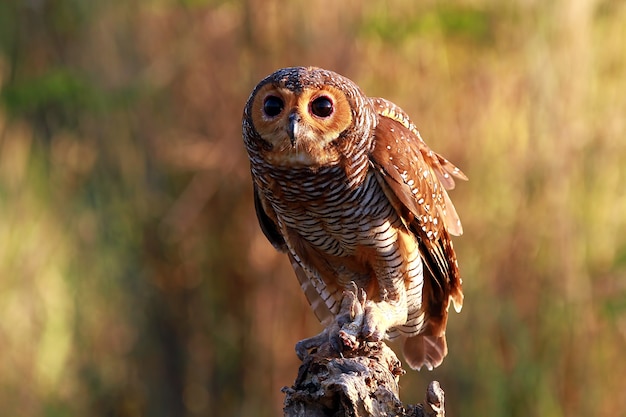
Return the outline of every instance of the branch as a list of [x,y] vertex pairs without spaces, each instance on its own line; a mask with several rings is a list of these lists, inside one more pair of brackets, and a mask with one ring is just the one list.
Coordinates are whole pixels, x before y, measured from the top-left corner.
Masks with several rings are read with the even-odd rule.
[[399,398],[398,377],[405,373],[395,353],[382,342],[362,343],[358,350],[345,352],[343,357],[337,357],[337,353],[326,343],[304,358],[293,387],[283,387],[285,395],[284,417],[303,417],[352,416],[356,417],[375,416],[444,417],[444,392],[436,381],[431,382],[427,390],[424,403],[416,405],[403,405]]

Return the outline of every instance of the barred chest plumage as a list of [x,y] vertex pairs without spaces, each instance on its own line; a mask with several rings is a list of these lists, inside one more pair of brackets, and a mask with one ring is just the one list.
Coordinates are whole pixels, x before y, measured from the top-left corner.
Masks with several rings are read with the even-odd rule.
[[[276,171],[269,182],[274,184],[266,195],[283,226],[295,231],[312,245],[333,256],[352,256],[357,245],[389,244],[394,235],[390,229],[391,224],[398,226],[401,221],[385,196],[374,175],[365,164],[362,179],[351,181],[339,166],[324,168],[315,173],[305,170],[294,170],[286,171],[277,178]],[[358,183],[352,186],[353,181]]]

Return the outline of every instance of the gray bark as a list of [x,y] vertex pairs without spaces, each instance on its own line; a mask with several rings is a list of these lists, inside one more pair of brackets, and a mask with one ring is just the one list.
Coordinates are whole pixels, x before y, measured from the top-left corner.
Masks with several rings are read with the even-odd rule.
[[352,416],[356,417],[379,416],[444,417],[444,393],[436,380],[429,384],[423,404],[405,405],[399,400],[398,378],[406,372],[401,368],[401,364],[394,352],[382,342],[369,342],[360,344],[357,350],[346,352],[340,357],[327,343],[304,358],[293,386],[282,388],[285,394],[284,409],[284,417],[325,417]]

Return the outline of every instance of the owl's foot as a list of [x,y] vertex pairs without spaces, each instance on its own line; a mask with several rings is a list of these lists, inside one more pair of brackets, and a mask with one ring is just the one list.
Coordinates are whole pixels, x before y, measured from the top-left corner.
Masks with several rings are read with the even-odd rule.
[[340,329],[337,335],[345,348],[354,350],[358,348],[359,342],[378,342],[383,340],[388,330],[393,327],[406,322],[407,313],[406,308],[402,308],[403,303],[392,302],[388,299],[386,291],[381,296],[381,301],[366,299],[366,292],[362,289],[358,289],[353,282],[350,289],[345,290],[340,313],[337,319]]
[[385,302],[378,302],[378,303],[368,300],[365,307],[364,320],[361,332],[361,336],[368,341],[379,341],[383,339],[387,331],[391,326],[389,318],[395,315],[395,307]]
[[340,347],[341,350],[356,350],[359,346],[362,339],[362,331],[365,318],[366,304],[366,294],[364,290],[357,287],[355,283],[351,282],[349,288],[344,291],[340,311],[335,321],[337,331],[330,334],[332,344]]
[[340,310],[332,323],[316,336],[299,341],[295,348],[298,357],[302,360],[307,356],[310,350],[318,348],[327,343],[334,352],[340,355],[346,351],[354,351],[358,349],[363,341],[381,341],[387,329],[382,330],[376,323],[376,316],[373,312],[376,306],[373,302],[366,300],[366,292],[352,283],[344,292]]

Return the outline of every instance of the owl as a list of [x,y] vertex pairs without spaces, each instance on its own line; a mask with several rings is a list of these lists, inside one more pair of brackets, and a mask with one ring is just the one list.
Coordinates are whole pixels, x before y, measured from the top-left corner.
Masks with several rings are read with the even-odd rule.
[[[278,70],[261,81],[253,90],[243,112],[243,140],[249,156],[257,217],[263,233],[276,249],[287,254],[308,300],[325,329],[318,335],[298,342],[296,350],[301,358],[310,350],[328,342],[339,350],[351,348],[346,338],[348,326],[356,327],[355,338],[365,341],[400,338],[405,361],[414,369],[439,366],[447,353],[445,332],[450,301],[459,312],[463,299],[459,270],[450,235],[462,235],[461,222],[446,190],[455,187],[454,178],[467,179],[459,169],[427,146],[414,124],[400,107],[385,99],[367,97],[353,81],[334,72],[314,67],[292,67]],[[347,319],[342,309],[349,294],[354,294],[349,302],[361,307],[360,319],[356,322],[353,310]]]

